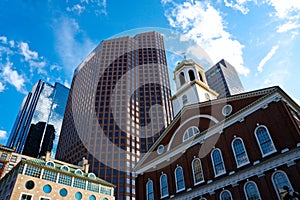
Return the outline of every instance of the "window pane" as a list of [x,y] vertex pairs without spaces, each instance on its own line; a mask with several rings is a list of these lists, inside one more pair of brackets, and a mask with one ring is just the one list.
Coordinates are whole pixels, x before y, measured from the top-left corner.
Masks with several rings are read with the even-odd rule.
[[251,183],[246,183],[245,189],[247,198],[249,200],[259,200],[260,198],[259,199],[259,195],[256,185],[254,183],[250,182]]

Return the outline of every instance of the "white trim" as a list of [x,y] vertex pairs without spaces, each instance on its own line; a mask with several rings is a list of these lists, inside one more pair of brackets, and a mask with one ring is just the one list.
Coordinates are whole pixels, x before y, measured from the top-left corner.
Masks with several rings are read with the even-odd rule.
[[[263,158],[264,157],[265,157],[274,153],[277,152],[276,148],[269,132],[268,128],[264,125],[260,125],[256,127],[254,131],[254,134],[259,147]],[[269,152],[265,154],[263,153],[261,145],[257,136],[257,132],[258,128],[262,128],[261,127],[265,128],[269,138],[271,142],[273,147],[274,147],[274,150]]]
[[[237,137],[233,139],[231,143],[232,149],[236,163],[238,169],[239,168],[246,165],[250,163],[249,159],[244,143],[242,138],[241,137]],[[241,164],[239,164],[236,156],[236,152],[235,152],[233,144],[236,140],[240,140],[243,146],[243,148],[247,158],[247,162],[245,162]]]
[[[160,177],[160,193],[161,199],[166,197],[169,196],[168,182],[168,178],[166,174],[164,172]],[[161,180],[162,176],[165,176],[166,177],[167,187],[167,194],[163,196],[162,195],[162,181]]]
[[[181,191],[185,190],[185,182],[184,178],[183,169],[181,166],[177,166],[175,170],[174,171],[175,178],[176,192],[177,193]],[[180,189],[178,189],[178,182],[176,172],[179,168],[180,169],[181,168],[182,175],[183,181],[183,183],[184,187]]]
[[180,199],[192,199],[196,197],[200,197],[202,195],[216,191],[219,189],[226,188],[224,187],[235,185],[240,182],[268,171],[281,166],[286,166],[289,162],[300,159],[300,149],[299,147],[297,148],[289,151],[284,154],[275,155],[272,159],[269,159],[265,161],[246,170],[239,171],[234,174],[230,176],[226,176],[226,178],[221,178],[220,180],[212,182],[213,181],[208,181],[206,182],[210,184],[205,184],[200,187],[196,187],[191,191],[189,193],[185,193],[180,195]]
[[[79,169],[76,169],[74,172],[74,174],[82,176],[84,175],[83,171]],[[76,173],[79,172],[80,172],[80,174]]]
[[31,199],[35,199],[33,197],[34,195],[29,193],[21,192],[20,197],[19,195],[19,200],[22,200],[22,196],[23,194],[28,195],[29,195],[33,198]]
[[[64,165],[63,164],[60,168],[60,170],[64,171],[68,171],[69,173],[70,169],[68,166]],[[64,170],[61,168],[65,167],[69,170]]]
[[[224,174],[226,174],[226,170],[222,154],[221,150],[218,148],[216,148],[212,150],[211,153],[211,159],[212,163],[215,176],[216,177],[220,176]],[[224,168],[224,172],[217,174],[216,172],[215,163],[213,158],[213,154],[216,150],[217,151],[221,154],[220,155],[222,162],[222,164]]]
[[206,118],[211,120],[216,123],[220,122],[214,117],[210,115],[204,114],[199,114],[201,115],[196,115],[187,119],[182,123],[180,123],[180,125],[174,133],[171,138],[168,146],[167,151],[170,151],[171,146],[175,137],[179,131],[182,127],[183,126],[187,123],[194,119],[201,118]]
[[247,200],[248,200],[248,197],[246,191],[246,185],[251,184],[251,183],[254,184],[255,187],[258,195],[260,200],[261,198],[260,193],[258,189],[257,184],[253,181],[247,181],[244,185],[244,192],[246,199]]
[[154,192],[153,181],[150,179],[149,179],[146,184],[146,200],[148,200],[149,193],[148,192],[148,185],[151,181],[152,185],[153,196],[154,198]]
[[[46,166],[55,168],[55,163],[52,161],[47,161],[46,164]],[[53,166],[49,165],[50,163],[54,165]]]
[[[190,127],[186,129],[183,135],[182,140],[184,142],[190,139],[191,138],[192,138],[196,135],[200,134],[200,131],[198,127],[196,126],[190,126]],[[190,131],[192,128],[193,135],[191,136],[188,135],[189,133],[189,129]],[[196,130],[198,131],[194,132],[194,128],[198,129]],[[189,136],[188,137],[186,140],[185,137],[187,135]]]
[[294,191],[294,190],[291,183],[290,182],[289,178],[286,173],[282,170],[278,170],[274,172],[273,173],[271,177],[271,178],[273,185],[275,192],[276,190],[276,194],[278,198],[278,199],[282,199],[281,198],[279,194],[274,181],[274,177],[275,173],[283,173],[285,176],[289,185],[288,185],[291,190]]
[[49,197],[44,196],[40,196],[39,199],[40,200],[43,198],[46,198],[50,200],[52,199]]
[[[193,178],[194,182],[194,186],[204,182],[205,181],[203,171],[202,164],[200,158],[194,158],[191,164],[192,166]],[[201,172],[203,179],[202,181],[196,182],[195,177],[194,162],[197,160],[199,160],[200,164]]]
[[224,190],[220,193],[219,198],[221,200],[222,200],[222,197],[223,193],[228,192],[230,196],[231,200],[233,199],[232,196],[231,192],[228,190]]
[[[158,146],[158,148],[157,148],[157,154],[160,155],[164,153],[164,145],[161,144],[161,145]],[[160,151],[160,149],[162,150]],[[162,148],[162,149],[161,148]]]

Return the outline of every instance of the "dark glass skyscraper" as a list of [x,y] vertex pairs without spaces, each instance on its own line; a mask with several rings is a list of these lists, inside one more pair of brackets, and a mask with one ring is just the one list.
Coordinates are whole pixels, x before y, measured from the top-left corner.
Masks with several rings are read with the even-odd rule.
[[69,89],[58,83],[53,86],[41,80],[40,79],[24,99],[6,145],[12,148],[16,148],[16,153],[22,153],[26,155],[36,157],[44,155],[46,151],[51,151],[51,157],[55,157],[59,136],[68,95]]
[[236,94],[242,93],[244,92],[244,88],[234,67],[229,63],[225,60],[223,59],[217,63],[205,72],[206,77],[209,87],[214,90],[219,94],[218,98],[221,98],[230,96]]
[[147,152],[156,139],[160,136],[163,130],[172,120],[172,108],[170,100],[171,96],[164,44],[162,35],[155,32],[148,32],[129,37],[123,37],[102,41],[75,70],[63,123],[57,154],[58,159],[76,164],[84,157],[89,158],[90,170],[99,176],[116,185],[116,198],[120,200],[127,199],[135,199],[135,179],[132,169],[143,153]]

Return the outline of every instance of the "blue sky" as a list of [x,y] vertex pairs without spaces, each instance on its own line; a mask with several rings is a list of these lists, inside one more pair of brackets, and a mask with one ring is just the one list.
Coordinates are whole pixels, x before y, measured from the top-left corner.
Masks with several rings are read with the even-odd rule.
[[[199,46],[208,54],[212,62],[215,63],[224,58],[236,67],[244,86],[247,91],[275,85],[280,85],[298,104],[300,99],[299,80],[300,69],[298,65],[300,61],[300,5],[299,0],[226,0],[202,1],[192,0],[188,1],[172,0],[133,0],[129,1],[109,0],[50,0],[46,1],[26,0],[1,0],[0,5],[0,99],[0,142],[5,144],[12,127],[22,101],[25,95],[40,78],[50,83],[59,82],[69,86],[75,68],[102,40],[107,39],[120,33],[147,27],[155,27],[175,31],[180,34],[179,41],[191,40]],[[199,56],[199,49],[190,46],[186,51],[193,55]],[[172,62],[169,62],[170,68],[174,67]]]

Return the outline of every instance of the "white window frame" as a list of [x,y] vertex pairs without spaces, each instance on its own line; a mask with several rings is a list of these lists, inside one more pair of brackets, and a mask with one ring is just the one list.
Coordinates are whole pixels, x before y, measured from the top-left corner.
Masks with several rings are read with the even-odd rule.
[[[204,180],[204,175],[202,165],[200,158],[194,158],[192,162],[192,171],[193,173],[194,185],[197,185],[202,183],[206,180]],[[198,182],[197,183],[195,177],[194,162],[195,160],[199,160],[202,174],[203,180]]]
[[21,192],[20,197],[19,195],[19,200],[22,200],[22,196],[23,194],[28,195],[29,195],[33,198],[31,199],[33,200],[34,195],[29,193]]
[[[182,140],[184,142],[188,140],[196,135],[200,134],[200,131],[198,127],[196,126],[190,126],[190,127],[186,129],[183,135]],[[187,132],[191,129],[195,128],[199,131],[196,133],[193,132],[193,136],[189,137],[186,139],[185,140],[185,135],[189,133]]]
[[271,178],[273,185],[274,189],[276,192],[278,199],[281,199],[281,197],[277,190],[274,180],[274,176],[276,172],[277,173],[280,172],[284,174],[286,178],[289,185],[288,185],[291,190],[294,191],[294,190],[290,181],[289,178],[285,172],[281,170],[276,170],[278,171],[273,172]]
[[260,195],[260,193],[258,189],[257,184],[253,181],[247,181],[244,185],[244,195],[245,193],[246,200],[248,200],[248,196],[246,190],[246,185],[252,183],[253,183],[258,193],[259,199],[261,200],[262,199]]
[[[68,166],[64,165],[63,165],[59,168],[63,171],[65,171],[69,172],[70,170],[70,168]],[[61,168],[65,167],[69,170],[64,170]]]
[[146,184],[146,199],[148,200],[149,193],[148,189],[148,185],[151,181],[152,183],[153,196],[154,198],[154,192],[153,181],[150,179],[149,179]]
[[[168,182],[168,178],[166,174],[164,172],[160,177],[160,191],[161,199],[166,197],[169,196],[169,191]],[[167,194],[163,196],[162,195],[162,176],[165,176],[167,181]]]
[[49,197],[44,196],[40,196],[39,199],[40,200],[43,198],[46,198],[50,200],[52,199]]
[[230,196],[231,200],[233,200],[233,198],[231,192],[228,190],[223,190],[220,194],[219,199],[222,200],[222,195],[223,193],[228,192]]
[[[237,168],[239,168],[246,165],[250,163],[247,151],[242,138],[238,137],[237,137],[233,139],[231,144],[233,153],[234,153],[235,160],[236,162]],[[236,140],[240,140],[242,143],[244,150],[245,153],[247,158],[247,162],[241,163],[243,164],[239,164],[236,155],[237,157],[234,147],[234,145],[233,145]]]
[[[277,152],[275,145],[269,132],[268,128],[264,125],[260,125],[256,127],[254,133],[259,147],[263,158],[264,157],[265,157],[274,153]],[[268,136],[269,137],[272,144],[274,148],[274,150],[269,152],[265,154],[263,153],[261,145],[257,136],[257,132],[258,128],[259,128],[262,127],[266,129]]]
[[[184,172],[182,167],[181,166],[177,166],[175,170],[174,171],[175,179],[176,191],[177,193],[182,191],[185,190],[185,184],[184,175],[183,171]],[[181,168],[182,172],[182,173],[183,183],[184,187],[180,189],[178,189],[178,187],[177,180],[178,182],[177,178],[177,174],[176,173],[177,169],[178,169]]]
[[[46,166],[55,168],[56,165],[55,164],[53,161],[47,161],[46,164]],[[47,165],[50,163],[54,164],[52,165],[54,166]]]
[[[224,174],[226,174],[226,170],[225,165],[222,154],[221,150],[218,148],[216,148],[212,150],[211,153],[211,159],[212,163],[215,176],[216,177],[220,176]],[[213,157],[213,152],[215,151],[219,151],[220,155],[221,155],[221,159],[224,167],[224,172],[217,174],[216,173],[215,163]]]

